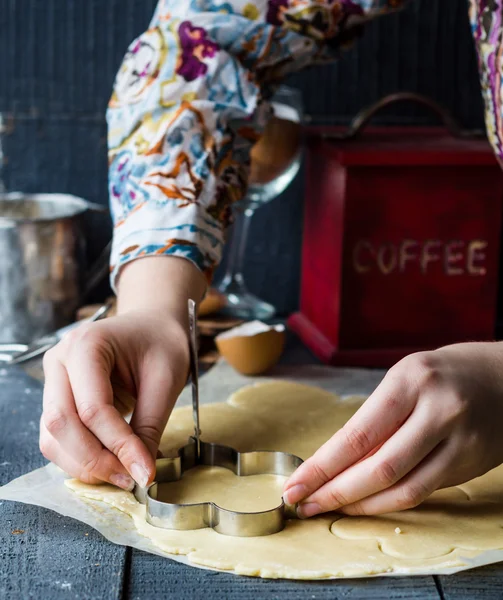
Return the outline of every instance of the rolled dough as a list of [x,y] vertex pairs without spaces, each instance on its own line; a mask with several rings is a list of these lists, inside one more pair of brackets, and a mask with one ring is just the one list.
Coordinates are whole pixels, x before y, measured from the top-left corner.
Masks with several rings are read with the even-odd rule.
[[[333,513],[303,521],[289,520],[284,530],[276,535],[254,538],[236,538],[220,535],[208,528],[194,531],[170,531],[158,529],[146,523],[143,506],[137,503],[133,495],[110,486],[91,486],[70,479],[66,484],[80,496],[92,501],[105,502],[131,516],[139,533],[149,538],[162,551],[169,554],[185,554],[192,563],[245,575],[298,579],[320,579],[334,577],[350,577],[391,572],[412,573],[429,569],[462,566],[466,560],[486,550],[503,548],[503,466],[463,486],[435,492],[422,506],[412,510],[375,517],[342,517]],[[340,428],[359,407],[361,399],[341,401],[338,397],[320,389],[289,382],[273,382],[242,388],[226,402],[201,407],[202,439],[231,446],[241,451],[260,450],[279,450],[293,453],[305,459]],[[260,510],[279,503],[283,478],[267,475],[239,478],[222,468],[198,468],[186,474],[180,482],[165,485],[164,492],[179,501],[203,501],[211,499],[229,509]],[[185,407],[174,411],[162,440],[161,449],[167,456],[184,444],[193,430],[191,408]]]

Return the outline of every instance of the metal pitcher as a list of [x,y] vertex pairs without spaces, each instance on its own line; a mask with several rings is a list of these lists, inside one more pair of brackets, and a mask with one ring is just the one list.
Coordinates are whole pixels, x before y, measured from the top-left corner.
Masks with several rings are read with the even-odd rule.
[[[96,210],[107,213],[106,209],[74,196],[59,194],[34,194],[9,193],[0,195],[0,343],[26,343],[71,323],[74,319],[76,310],[81,305],[86,285],[85,242],[82,217],[87,210]],[[93,284],[103,277],[108,269],[106,251],[93,268]]]

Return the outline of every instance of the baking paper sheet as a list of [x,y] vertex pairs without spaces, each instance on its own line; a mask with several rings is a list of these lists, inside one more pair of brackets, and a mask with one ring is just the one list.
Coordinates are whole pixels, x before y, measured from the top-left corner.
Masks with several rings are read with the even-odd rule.
[[[106,504],[81,499],[63,484],[67,476],[55,465],[51,464],[22,476],[0,488],[0,500],[11,500],[48,508],[62,515],[76,519],[92,527],[113,543],[130,546],[154,554],[160,555],[190,566],[207,569],[207,567],[193,564],[184,555],[173,555],[162,552],[149,541],[138,533],[130,517]],[[278,368],[270,377],[250,378],[239,375],[222,360],[206,375],[201,378],[200,385],[201,403],[222,402],[241,387],[258,381],[262,382],[275,379],[284,379],[319,386],[344,398],[357,395],[368,396],[375,388],[383,376],[383,372],[358,369],[338,369],[314,366]],[[413,575],[442,575],[503,561],[503,549],[484,552],[475,558],[466,559],[466,566],[453,568],[421,571],[414,570]],[[177,406],[189,405],[191,400],[189,387],[182,393]],[[406,575],[408,571],[396,571],[392,573],[380,574],[375,576],[393,577]]]

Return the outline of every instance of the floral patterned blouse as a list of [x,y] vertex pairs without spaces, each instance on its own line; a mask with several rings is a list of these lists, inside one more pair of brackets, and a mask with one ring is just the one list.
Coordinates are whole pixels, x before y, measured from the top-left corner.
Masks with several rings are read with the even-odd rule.
[[[270,116],[269,93],[281,78],[308,65],[334,59],[340,49],[350,43],[367,20],[400,8],[405,0],[177,0],[160,0],[148,30],[130,45],[118,74],[107,114],[109,133],[109,194],[114,223],[114,234],[111,267],[113,285],[121,267],[131,260],[148,255],[174,255],[191,260],[210,278],[220,259],[232,203],[240,199],[246,188],[251,144]],[[498,154],[502,156],[501,63],[501,13],[496,0],[470,0],[470,16],[479,54],[483,92],[486,104],[488,135]]]

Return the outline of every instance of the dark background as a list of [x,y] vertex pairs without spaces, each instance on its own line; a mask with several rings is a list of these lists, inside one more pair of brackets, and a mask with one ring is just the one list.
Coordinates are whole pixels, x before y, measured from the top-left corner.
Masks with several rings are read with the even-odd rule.
[[[115,75],[128,44],[147,27],[157,0],[0,0],[0,110],[12,119],[13,129],[6,138],[5,148],[8,159],[4,174],[8,189],[29,192],[58,192],[71,193],[102,204],[107,204],[107,176],[105,111]],[[410,6],[401,13],[383,18],[367,27],[363,38],[335,64],[310,70],[294,77],[291,83],[302,89],[307,114],[314,124],[346,123],[359,109],[389,93],[406,90],[426,94],[447,106],[465,127],[483,127],[483,115],[475,54],[468,21],[468,0],[410,0]],[[275,304],[282,314],[295,310],[298,300],[300,251],[302,228],[303,179],[302,174],[285,194],[258,212],[252,225],[245,275],[252,291]],[[431,118],[420,109],[396,105],[375,122],[407,124],[429,123]],[[89,219],[89,258],[97,255],[110,236],[110,225],[102,216]]]

